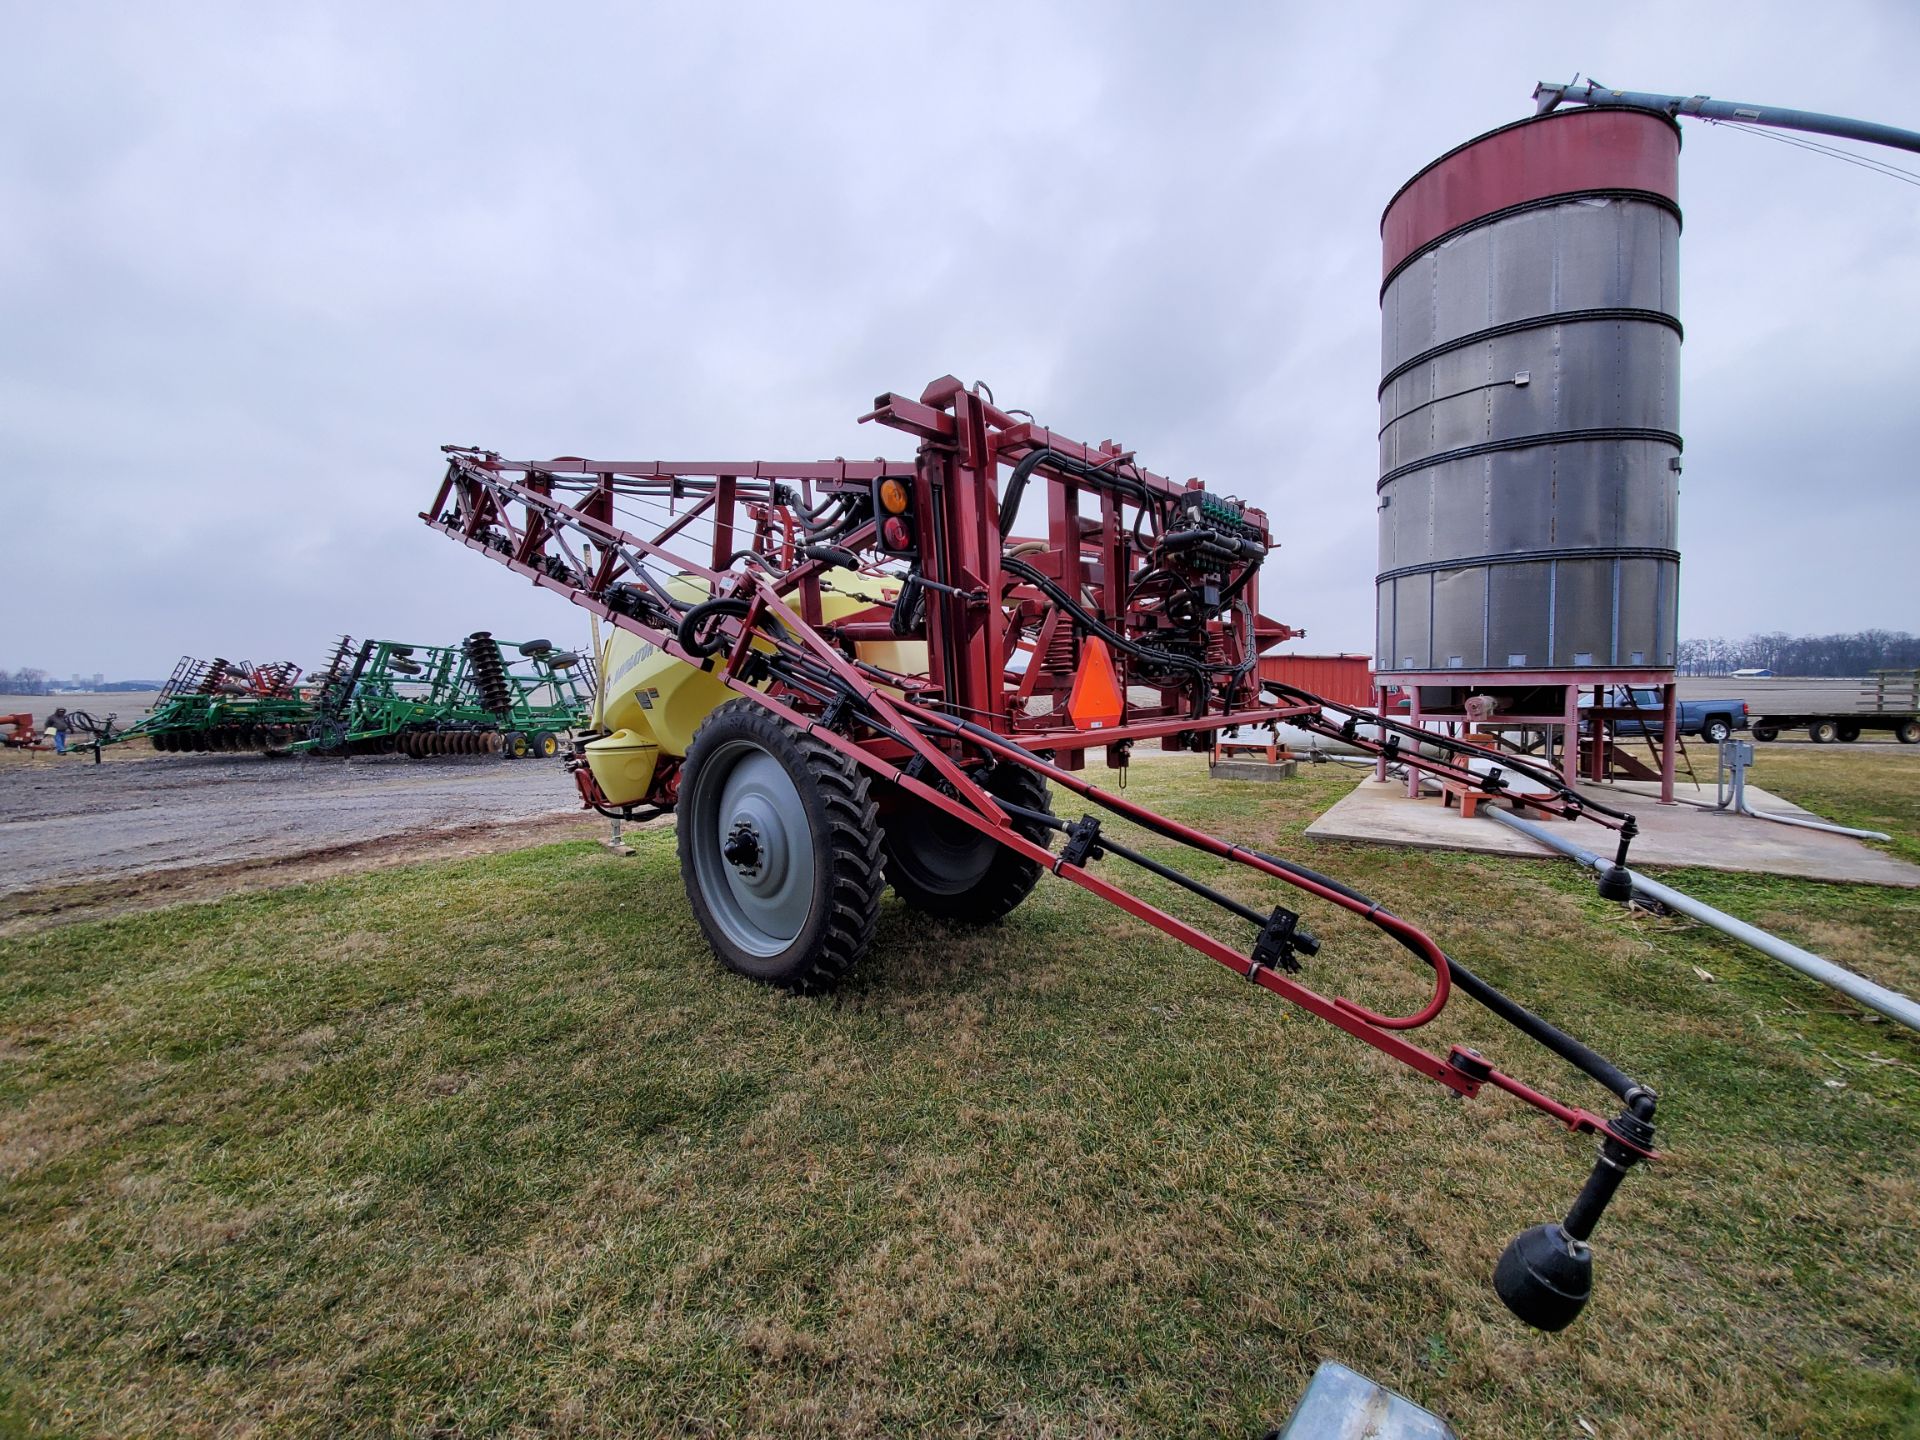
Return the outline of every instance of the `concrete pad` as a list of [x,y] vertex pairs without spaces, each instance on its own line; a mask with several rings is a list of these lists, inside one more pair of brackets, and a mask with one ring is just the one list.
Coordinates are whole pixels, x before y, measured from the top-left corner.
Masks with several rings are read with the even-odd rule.
[[[1640,827],[1629,861],[1636,867],[1691,866],[1732,871],[1779,874],[1828,881],[1920,888],[1920,868],[1850,837],[1780,825],[1715,809],[1713,788],[1676,784],[1675,797],[1695,803],[1660,806],[1655,782],[1618,782],[1605,786],[1582,786],[1596,799],[1635,814]],[[1494,821],[1464,819],[1457,809],[1443,807],[1437,791],[1409,800],[1403,779],[1380,783],[1370,775],[1306,829],[1310,838],[1366,841],[1417,848],[1451,849],[1537,858],[1552,853]],[[1588,822],[1553,821],[1523,807],[1512,807],[1529,820],[1553,825],[1591,851],[1611,854],[1613,832]],[[1749,783],[1748,804],[1758,812],[1809,817],[1811,813]]]

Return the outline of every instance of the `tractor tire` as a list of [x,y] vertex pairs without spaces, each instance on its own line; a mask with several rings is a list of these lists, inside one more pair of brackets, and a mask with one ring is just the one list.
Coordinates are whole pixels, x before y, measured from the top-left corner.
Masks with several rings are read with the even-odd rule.
[[506,734],[503,741],[503,752],[508,759],[526,758],[532,751],[531,741],[524,732],[512,731]]
[[[1002,919],[1024,900],[1044,873],[1041,864],[1020,855],[925,802],[901,793],[885,815],[883,841],[887,879],[896,893],[910,907],[945,921],[982,926]],[[984,784],[989,793],[1023,808],[1052,814],[1048,788],[1040,774],[1013,764],[997,765]],[[1016,820],[1013,828],[1028,839],[1044,845],[1052,832],[1041,822]]]
[[1813,722],[1808,727],[1808,734],[1811,741],[1817,744],[1826,744],[1834,742],[1838,735],[1838,726],[1831,720]]
[[1732,733],[1730,723],[1725,719],[1714,717],[1704,724],[1700,733],[1702,740],[1716,745],[1729,739]]
[[1756,741],[1769,742],[1777,740],[1779,732],[1777,728],[1770,726],[1754,726],[1751,733]]
[[550,732],[540,731],[531,736],[531,748],[534,755],[540,758],[553,758],[558,752],[559,747],[557,738]]
[[801,995],[832,990],[863,956],[872,938],[884,886],[877,810],[864,772],[845,756],[797,730],[753,700],[739,698],[718,707],[701,723],[683,764],[676,831],[681,873],[695,917],[719,962],[739,974]]
[[1842,743],[1855,743],[1861,738],[1862,729],[1858,724],[1848,723],[1840,723],[1837,727],[1837,738]]
[[1920,720],[1907,720],[1897,724],[1894,730],[1895,739],[1900,743],[1911,745],[1920,744]]

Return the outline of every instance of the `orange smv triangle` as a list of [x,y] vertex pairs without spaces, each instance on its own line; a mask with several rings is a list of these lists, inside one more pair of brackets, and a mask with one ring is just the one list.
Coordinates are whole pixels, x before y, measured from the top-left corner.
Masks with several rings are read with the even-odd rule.
[[1083,645],[1081,658],[1068,699],[1067,712],[1074,726],[1082,730],[1105,728],[1117,723],[1124,712],[1124,694],[1115,673],[1107,645],[1098,636],[1088,636]]

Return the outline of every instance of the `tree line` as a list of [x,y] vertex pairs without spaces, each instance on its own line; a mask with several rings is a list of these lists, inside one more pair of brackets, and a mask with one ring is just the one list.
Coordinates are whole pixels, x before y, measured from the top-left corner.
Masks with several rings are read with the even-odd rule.
[[33,668],[24,668],[14,671],[0,670],[0,694],[41,695],[49,693],[49,678],[44,670]]
[[1780,676],[1857,677],[1878,670],[1920,670],[1920,637],[1904,632],[1865,630],[1856,632],[1800,637],[1778,632],[1752,635],[1734,641],[1718,637],[1683,640],[1677,648],[1676,671],[1686,675],[1724,675],[1740,669],[1767,669]]

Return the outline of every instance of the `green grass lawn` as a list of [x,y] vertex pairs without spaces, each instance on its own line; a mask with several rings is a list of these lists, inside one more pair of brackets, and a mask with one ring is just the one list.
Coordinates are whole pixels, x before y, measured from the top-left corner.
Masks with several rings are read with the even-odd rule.
[[[1598,1295],[1577,1327],[1555,1338],[1522,1330],[1490,1292],[1490,1267],[1512,1233],[1565,1210],[1593,1148],[1498,1094],[1463,1102],[1058,881],[989,932],[942,929],[890,902],[869,965],[837,999],[798,1002],[725,976],[706,954],[683,901],[670,832],[638,833],[630,860],[582,842],[375,874],[43,932],[0,945],[0,1434],[1237,1436],[1285,1416],[1318,1361],[1336,1357],[1449,1417],[1464,1436],[1920,1435],[1920,1043],[1709,930],[1610,908],[1572,864],[1307,843],[1299,831],[1355,778],[1328,768],[1283,785],[1213,784],[1189,762],[1137,765],[1130,794],[1175,815],[1332,871],[1432,929],[1464,960],[1658,1087],[1666,1163],[1634,1173],[1597,1238]],[[1920,894],[1690,871],[1678,883],[1907,990],[1920,990]],[[1920,845],[1920,751],[1822,753],[1766,754],[1757,782],[1851,821],[1877,817]],[[1412,1002],[1420,978],[1364,925],[1314,909],[1326,946],[1305,978],[1376,1006]],[[1462,1041],[1574,1102],[1600,1109],[1607,1097],[1461,999],[1428,1043]],[[1199,865],[1250,901],[1274,892]]]

